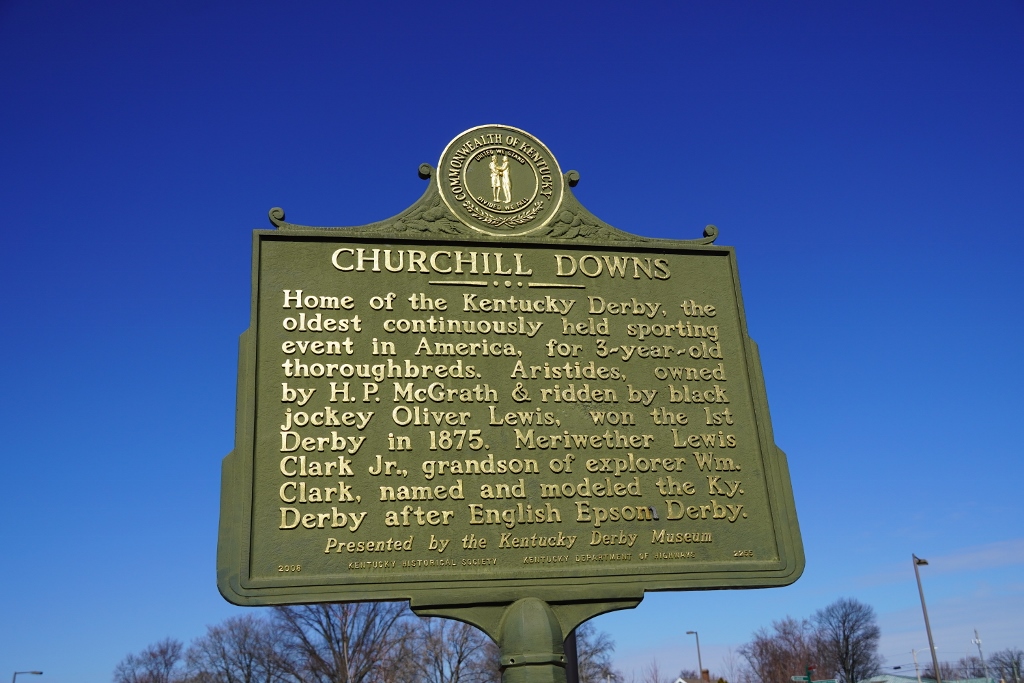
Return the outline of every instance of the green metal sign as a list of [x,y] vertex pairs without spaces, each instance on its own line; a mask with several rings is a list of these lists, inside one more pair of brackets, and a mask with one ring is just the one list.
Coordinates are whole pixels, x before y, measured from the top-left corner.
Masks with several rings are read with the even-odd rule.
[[635,604],[645,591],[778,586],[794,582],[805,566],[785,457],[774,444],[757,348],[747,334],[734,250],[713,244],[718,231],[709,225],[702,240],[653,240],[619,231],[587,213],[571,193],[579,174],[562,174],[551,152],[529,134],[506,126],[486,126],[463,133],[447,147],[437,167],[420,167],[430,186],[420,201],[393,219],[354,228],[314,228],[285,223],[283,211],[271,210],[275,230],[256,230],[253,237],[252,321],[240,342],[236,447],[224,460],[218,573],[220,592],[236,605],[410,598],[416,606],[510,604],[520,599]]

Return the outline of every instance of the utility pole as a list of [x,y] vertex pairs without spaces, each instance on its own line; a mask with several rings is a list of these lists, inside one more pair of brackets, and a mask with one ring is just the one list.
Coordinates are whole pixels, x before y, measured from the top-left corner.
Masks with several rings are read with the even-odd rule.
[[985,676],[987,683],[990,678],[988,668],[982,650],[982,642],[978,633],[977,629],[974,629],[974,633],[975,637],[971,642],[977,645]]

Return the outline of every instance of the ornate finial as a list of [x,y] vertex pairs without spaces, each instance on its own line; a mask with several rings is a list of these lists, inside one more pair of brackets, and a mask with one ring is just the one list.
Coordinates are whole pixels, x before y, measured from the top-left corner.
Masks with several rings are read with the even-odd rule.
[[565,174],[565,178],[567,183],[570,187],[576,187],[580,179],[580,175],[578,171],[574,170],[570,170]]
[[268,213],[270,222],[276,227],[280,228],[285,221],[285,213],[282,207],[273,207]]
[[718,237],[719,231],[715,225],[709,224],[704,228],[703,235],[708,239],[708,243],[713,243],[716,238]]
[[433,175],[434,169],[429,163],[423,163],[419,165],[418,172],[419,177],[424,180],[428,180]]

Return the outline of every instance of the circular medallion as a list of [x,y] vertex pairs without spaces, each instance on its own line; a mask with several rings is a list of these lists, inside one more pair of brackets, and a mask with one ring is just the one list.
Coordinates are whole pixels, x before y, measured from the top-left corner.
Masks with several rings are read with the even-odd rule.
[[437,179],[440,195],[450,210],[466,225],[483,233],[494,235],[525,234],[544,227],[557,212],[563,197],[564,183],[560,169],[550,150],[532,135],[513,127],[501,125],[486,125],[467,130],[455,138],[444,150],[438,165]]

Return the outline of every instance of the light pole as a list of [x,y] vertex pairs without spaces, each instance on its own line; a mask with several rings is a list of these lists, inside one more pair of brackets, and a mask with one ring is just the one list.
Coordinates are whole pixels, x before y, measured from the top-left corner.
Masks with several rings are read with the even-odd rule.
[[16,679],[18,675],[22,674],[37,675],[42,675],[43,671],[15,671],[12,678],[12,683],[16,683]]
[[982,642],[978,633],[977,629],[974,629],[974,633],[975,637],[971,642],[977,645],[985,676],[987,682],[990,678],[988,668],[982,650]]
[[912,553],[912,559],[922,607],[924,620],[932,658],[936,683],[942,683],[933,639],[929,620],[918,566],[923,565],[928,565],[927,560],[918,557]]
[[911,650],[913,658],[915,669],[915,673],[918,683],[922,683],[919,668],[916,652],[919,650],[913,649]]
[[703,677],[704,671],[702,664],[699,641],[699,636],[697,631],[687,631],[686,633],[689,635],[694,635],[696,640],[696,645],[697,649],[699,670],[699,676],[703,682],[704,675]]

